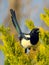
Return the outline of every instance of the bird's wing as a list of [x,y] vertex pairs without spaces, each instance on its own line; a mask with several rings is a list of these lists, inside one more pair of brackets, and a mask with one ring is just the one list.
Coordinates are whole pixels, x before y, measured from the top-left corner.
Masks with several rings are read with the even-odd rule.
[[15,11],[12,9],[10,9],[10,10],[12,21],[13,24],[19,34],[22,34],[22,32],[18,24],[16,17]]

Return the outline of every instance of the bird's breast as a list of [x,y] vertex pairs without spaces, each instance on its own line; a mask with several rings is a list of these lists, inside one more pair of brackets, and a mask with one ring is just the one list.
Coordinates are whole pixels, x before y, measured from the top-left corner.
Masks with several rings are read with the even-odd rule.
[[[21,45],[25,48],[32,46],[32,43],[31,45],[30,40],[27,40],[23,38],[21,41]],[[31,37],[29,35],[25,35],[27,37]]]

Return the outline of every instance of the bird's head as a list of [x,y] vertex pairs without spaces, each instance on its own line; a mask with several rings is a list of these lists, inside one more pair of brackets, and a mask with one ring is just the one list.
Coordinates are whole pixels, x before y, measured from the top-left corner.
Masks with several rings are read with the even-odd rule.
[[30,32],[30,35],[35,34],[33,33],[39,34],[39,28],[35,28],[31,30],[33,31]]

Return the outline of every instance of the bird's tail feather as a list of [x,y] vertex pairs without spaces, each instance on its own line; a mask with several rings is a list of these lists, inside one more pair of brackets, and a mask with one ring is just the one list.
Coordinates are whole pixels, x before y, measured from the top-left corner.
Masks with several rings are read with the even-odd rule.
[[16,17],[15,11],[12,9],[10,9],[11,16],[13,25],[14,25],[16,29],[19,34],[22,34],[22,32],[18,24]]

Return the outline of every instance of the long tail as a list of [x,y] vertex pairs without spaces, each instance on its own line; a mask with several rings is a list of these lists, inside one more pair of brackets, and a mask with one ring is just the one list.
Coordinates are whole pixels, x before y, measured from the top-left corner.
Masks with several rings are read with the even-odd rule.
[[22,34],[22,32],[18,24],[16,17],[15,11],[12,9],[10,9],[10,10],[12,21],[13,24],[19,34]]

